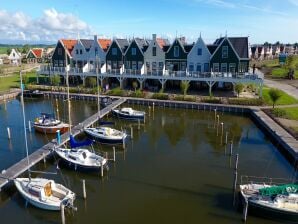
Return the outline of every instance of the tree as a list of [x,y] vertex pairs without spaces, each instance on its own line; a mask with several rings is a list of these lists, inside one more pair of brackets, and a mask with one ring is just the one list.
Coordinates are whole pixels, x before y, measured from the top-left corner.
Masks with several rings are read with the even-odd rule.
[[138,84],[135,80],[134,82],[133,80],[132,85],[136,93],[137,86],[138,88]]
[[186,95],[189,88],[189,82],[187,81],[181,81],[180,88],[181,88],[181,92],[182,92],[184,96]]
[[21,52],[24,54],[27,54],[25,53],[29,52],[30,47],[29,46],[28,44],[25,44],[23,47]]
[[97,85],[97,79],[94,77],[87,77],[86,80],[86,84],[85,82],[86,87],[93,88]]
[[60,76],[56,74],[57,75],[51,76],[50,80],[51,79],[52,86],[53,85],[58,86],[60,83]]
[[235,86],[235,90],[237,94],[238,98],[240,94],[243,90],[244,88],[244,85],[241,83],[237,83]]
[[294,56],[293,55],[289,55],[286,60],[286,68],[289,70],[294,69]]
[[281,98],[282,94],[282,93],[279,89],[273,88],[269,90],[269,96],[271,100],[273,103],[273,108],[274,108],[277,101]]
[[7,48],[7,55],[10,55],[11,51],[11,49],[9,48]]

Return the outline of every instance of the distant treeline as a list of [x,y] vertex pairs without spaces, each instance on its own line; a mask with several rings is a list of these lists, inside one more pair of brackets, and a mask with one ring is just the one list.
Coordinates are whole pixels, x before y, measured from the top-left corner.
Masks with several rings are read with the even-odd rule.
[[25,45],[17,44],[14,45],[10,44],[0,44],[0,54],[10,54],[11,49],[16,49],[21,53],[22,53],[26,54],[29,50],[31,48],[49,48],[57,46],[54,44],[50,45],[44,44],[23,44]]

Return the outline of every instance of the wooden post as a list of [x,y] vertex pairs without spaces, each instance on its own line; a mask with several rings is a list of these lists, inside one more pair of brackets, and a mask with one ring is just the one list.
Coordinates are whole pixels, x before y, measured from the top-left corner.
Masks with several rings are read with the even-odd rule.
[[154,113],[154,101],[153,103],[153,109],[152,107]]
[[234,154],[233,153],[233,141],[231,141],[230,144],[230,155]]
[[116,159],[115,148],[116,147],[113,147],[113,159],[114,163]]
[[105,156],[108,161],[108,152],[105,152]]
[[140,130],[140,119],[138,119],[138,130]]
[[148,109],[149,107],[149,116],[150,118],[151,107],[149,105]]
[[29,119],[28,123],[28,127],[30,133],[31,131],[31,121]]
[[229,143],[228,142],[228,133],[230,132],[226,132],[225,140],[225,144]]
[[64,207],[65,207],[63,203],[62,202],[60,207],[61,213],[61,218],[62,224],[65,224],[65,220]]
[[133,127],[131,125],[131,139],[133,139]]
[[9,141],[11,138],[11,134],[10,129],[11,128],[7,127],[7,132]]
[[83,178],[82,182],[83,186],[83,198],[86,199],[86,190],[85,181]]
[[144,123],[145,125],[146,116],[144,114]]
[[238,175],[237,171],[238,167],[239,154],[236,154],[235,167],[234,179],[233,190],[234,195],[233,200],[233,204],[235,207],[236,198],[237,182]]
[[247,219],[248,207],[248,200],[249,199],[245,198],[243,209],[243,220],[245,223]]
[[125,139],[123,137],[122,142],[123,149],[125,149]]
[[224,124],[225,123],[221,122],[221,136],[223,136],[223,130]]
[[[215,114],[214,115],[215,123],[216,121],[216,116],[217,118],[216,111],[218,110],[214,109]],[[204,106],[204,111],[205,109],[205,104]]]
[[101,177],[103,177],[103,171],[104,167],[103,166],[103,162],[101,162]]

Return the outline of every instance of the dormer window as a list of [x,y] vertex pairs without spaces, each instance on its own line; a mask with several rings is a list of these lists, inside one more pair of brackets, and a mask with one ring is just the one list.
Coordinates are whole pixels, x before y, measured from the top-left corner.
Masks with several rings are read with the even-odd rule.
[[156,56],[156,47],[153,47],[152,50],[152,56]]
[[198,56],[201,56],[202,54],[202,48],[198,48],[197,51]]
[[228,58],[228,46],[223,46],[222,49],[222,58]]
[[112,48],[112,55],[117,55],[117,48]]
[[131,48],[131,53],[132,55],[136,55],[136,48]]
[[179,57],[179,46],[174,46],[174,57]]

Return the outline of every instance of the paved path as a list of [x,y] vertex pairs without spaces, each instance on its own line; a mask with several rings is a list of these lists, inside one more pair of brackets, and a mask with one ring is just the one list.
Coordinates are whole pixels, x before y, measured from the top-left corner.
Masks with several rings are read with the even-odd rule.
[[277,88],[296,98],[297,100],[298,98],[298,89],[292,86],[287,84],[281,83],[280,82],[266,79],[264,79],[264,83],[265,85],[270,87],[273,88]]

